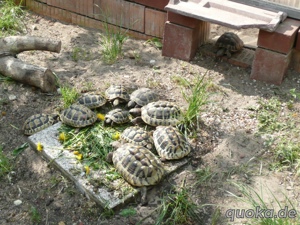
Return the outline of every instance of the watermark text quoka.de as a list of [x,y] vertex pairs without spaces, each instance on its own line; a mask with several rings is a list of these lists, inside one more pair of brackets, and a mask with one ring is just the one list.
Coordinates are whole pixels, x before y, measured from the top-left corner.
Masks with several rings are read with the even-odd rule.
[[263,209],[259,206],[258,206],[253,209],[228,209],[225,213],[225,217],[230,219],[230,221],[234,221],[236,217],[237,218],[257,218],[255,219],[264,218],[296,218],[297,214],[297,212],[294,208],[289,210],[287,206],[283,207],[285,208],[280,210],[276,211],[273,209]]

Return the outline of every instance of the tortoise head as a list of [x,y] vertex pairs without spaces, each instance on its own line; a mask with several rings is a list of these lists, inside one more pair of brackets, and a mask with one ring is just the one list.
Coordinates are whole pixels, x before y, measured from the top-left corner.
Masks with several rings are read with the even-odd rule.
[[107,162],[112,164],[113,162],[112,157],[113,159],[113,152],[109,152],[106,157],[106,160]]

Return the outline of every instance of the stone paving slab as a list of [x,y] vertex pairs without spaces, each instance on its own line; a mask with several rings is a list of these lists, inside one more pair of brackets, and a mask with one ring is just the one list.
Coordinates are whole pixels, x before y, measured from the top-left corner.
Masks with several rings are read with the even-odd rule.
[[256,28],[266,30],[271,32],[275,31],[281,21],[285,20],[287,16],[285,12],[274,12],[234,2],[225,1],[217,0],[170,0],[169,4],[165,8],[165,10],[169,11],[186,16],[232,28],[236,29],[247,28]]
[[[83,165],[77,160],[72,152],[64,149],[58,138],[58,130],[61,126],[61,122],[56,124],[28,137],[32,149],[36,151],[38,141],[43,145],[43,149],[41,152],[42,156],[51,164],[55,166],[68,178],[73,181],[79,190],[88,198],[93,200],[102,207],[110,208],[110,209],[122,207],[126,203],[131,201],[135,198],[140,195],[140,191],[138,188],[134,188],[122,179],[115,185],[111,181],[112,185],[110,188],[104,185],[100,186],[104,178],[105,180],[105,171],[91,171],[90,175],[86,176],[84,170]],[[189,162],[189,158],[185,158],[181,160],[163,163],[165,169],[168,175]],[[121,189],[117,188],[120,185]],[[94,182],[98,183],[96,186]],[[111,187],[117,187],[114,189]],[[123,191],[126,190],[126,193]]]

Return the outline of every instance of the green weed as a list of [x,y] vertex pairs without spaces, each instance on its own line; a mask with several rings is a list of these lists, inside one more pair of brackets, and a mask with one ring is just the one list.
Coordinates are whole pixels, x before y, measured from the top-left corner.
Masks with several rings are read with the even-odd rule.
[[91,58],[91,53],[88,51],[80,47],[74,47],[71,53],[71,56],[72,60],[76,62],[80,60],[89,61]]
[[106,17],[106,21],[104,22],[104,26],[105,30],[104,34],[101,34],[102,58],[106,64],[113,64],[122,54],[123,45],[127,39],[128,38],[126,34],[127,30],[124,31],[120,26],[116,28],[111,27],[108,23],[107,20],[107,15]]
[[177,84],[185,88],[188,88],[190,86],[190,82],[189,82],[184,78],[181,76],[175,75],[171,77],[171,80]]
[[113,210],[114,209],[107,208],[109,207],[104,207],[103,211],[100,216],[100,218],[104,218],[107,219],[112,218],[115,214]]
[[37,223],[41,222],[41,216],[37,209],[33,206],[30,208],[30,216],[31,220],[33,223]]
[[257,113],[257,118],[259,122],[259,126],[258,127],[260,132],[270,132],[272,133],[283,129],[286,128],[286,124],[282,122],[279,121],[280,114],[281,110],[281,102],[276,98],[272,98],[266,101],[262,101],[262,100],[259,102],[260,106]]
[[25,14],[20,5],[16,5],[14,1],[12,0],[6,0],[4,1],[0,1],[0,37],[11,35],[15,35],[17,31],[18,32],[21,32],[24,27],[23,20]]
[[[186,188],[181,186],[180,190],[173,192],[175,193],[170,193],[166,195],[162,198],[162,202],[155,211],[158,213],[155,224],[153,225],[174,225],[197,224],[201,224],[201,219],[199,215],[199,211],[200,207],[195,204],[190,197]],[[150,215],[140,220],[138,225],[144,224],[143,223],[146,219],[152,215]]]
[[203,106],[207,104],[208,100],[208,95],[207,88],[209,83],[204,80],[205,76],[205,75],[201,77],[200,76],[196,77],[195,81],[192,83],[185,79],[185,83],[187,83],[188,87],[184,90],[182,92],[183,98],[187,101],[188,105],[188,106],[187,110],[183,112],[183,118],[181,122],[182,125],[183,123],[183,130],[188,131],[194,130],[195,126],[198,126],[198,118],[200,113],[203,109]]
[[196,179],[197,177],[196,185],[205,185],[211,181],[216,174],[214,172],[213,173],[209,167],[204,167],[206,168],[200,169],[200,168],[195,171]]
[[1,178],[11,171],[12,170],[12,166],[9,158],[5,156],[5,154],[3,152],[3,148],[4,147],[0,146],[0,178]]
[[279,142],[274,149],[275,159],[275,163],[271,166],[275,169],[279,169],[288,168],[286,169],[292,168],[297,165],[298,161],[300,158],[300,144],[299,142],[295,142],[282,138]]
[[120,212],[120,215],[124,217],[128,217],[135,216],[137,213],[135,209],[131,207],[124,209]]
[[66,108],[73,104],[77,99],[79,96],[79,92],[75,89],[77,88],[72,88],[65,86],[60,88],[62,97],[63,105],[64,108]]
[[162,49],[163,45],[162,44],[161,39],[157,38],[150,38],[152,39],[148,39],[145,43],[145,44],[149,44],[158,49]]

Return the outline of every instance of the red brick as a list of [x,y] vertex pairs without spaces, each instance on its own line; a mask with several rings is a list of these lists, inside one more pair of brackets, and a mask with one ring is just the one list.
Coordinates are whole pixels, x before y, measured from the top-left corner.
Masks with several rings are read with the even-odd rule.
[[296,35],[300,26],[300,21],[287,18],[284,22],[279,25],[277,29],[273,32],[269,32],[262,30],[259,31],[258,40],[257,44],[260,47],[278,52],[287,54],[293,48],[295,43]]
[[188,27],[193,28],[198,27],[201,21],[197,19],[185,16],[168,11],[167,14],[167,20],[171,22],[172,23]]
[[300,31],[299,29],[297,33],[296,40],[295,49],[299,51],[300,51]]
[[165,6],[169,3],[169,0],[131,0],[134,2],[147,6],[157,9],[164,10]]
[[129,2],[122,0],[94,0],[94,17],[102,21],[106,21],[109,23],[144,33],[144,24],[145,8],[144,6]]
[[290,64],[290,68],[291,68],[300,73],[300,51],[295,49],[293,49],[292,52],[292,58]]
[[292,51],[291,51],[287,54],[283,54],[268,50],[264,49],[258,47],[255,52],[255,56],[253,61],[251,75],[251,79],[253,79],[277,85],[281,84],[285,75],[291,60]]
[[165,29],[164,33],[163,44],[162,55],[188,61],[192,59],[195,55],[199,42],[199,29],[196,28],[194,29],[187,27],[182,26],[175,24],[173,24],[168,21],[165,24]]
[[163,36],[164,29],[164,25],[167,19],[167,16],[165,12],[163,12],[148,8],[146,8],[145,11],[145,34],[150,35],[156,37],[162,38]]

